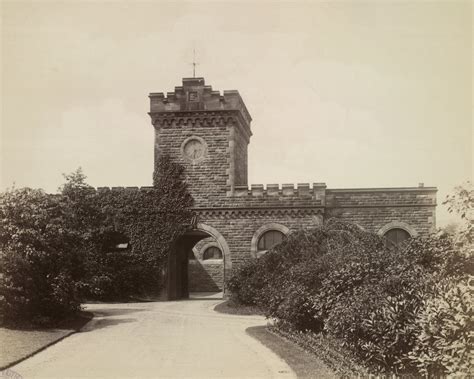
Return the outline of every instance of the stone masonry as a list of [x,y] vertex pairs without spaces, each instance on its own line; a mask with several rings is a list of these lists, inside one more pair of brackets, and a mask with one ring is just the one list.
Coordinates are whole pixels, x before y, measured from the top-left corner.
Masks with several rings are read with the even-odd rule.
[[[256,259],[258,241],[265,232],[276,230],[286,235],[300,228],[310,228],[322,224],[325,219],[335,217],[352,222],[367,230],[383,235],[392,229],[404,229],[410,236],[425,235],[435,231],[436,188],[422,186],[406,188],[336,189],[328,189],[324,183],[282,184],[252,184],[249,188],[247,180],[247,149],[252,135],[250,125],[252,120],[242,99],[237,91],[214,91],[211,86],[205,85],[204,78],[184,78],[182,86],[176,87],[174,92],[150,94],[150,117],[155,130],[155,167],[162,154],[166,154],[185,166],[186,179],[195,202],[194,209],[198,216],[197,230],[207,233],[209,238],[198,243],[194,249],[195,259],[189,263],[189,287],[191,291],[211,291],[223,289],[226,278],[230,276],[233,269],[249,259]],[[210,242],[223,252],[223,259],[203,260],[204,250]]]

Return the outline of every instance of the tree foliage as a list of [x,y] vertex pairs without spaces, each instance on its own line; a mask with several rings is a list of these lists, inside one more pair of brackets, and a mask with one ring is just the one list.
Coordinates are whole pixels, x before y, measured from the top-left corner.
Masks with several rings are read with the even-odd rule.
[[77,284],[81,270],[81,258],[76,247],[80,239],[80,234],[70,228],[71,219],[65,200],[62,196],[49,195],[40,190],[24,188],[10,190],[0,195],[0,309],[2,318],[8,322],[25,319],[37,323],[45,323],[52,319],[64,317],[80,308]]
[[[176,237],[182,233],[190,221],[192,200],[183,177],[183,168],[166,157],[162,157],[157,171],[159,175],[154,187],[144,190],[97,191],[86,183],[86,178],[81,169],[65,176],[66,181],[57,194],[47,194],[41,190],[26,188],[10,190],[0,194],[0,315],[4,322],[25,321],[36,323],[46,323],[66,316],[77,311],[84,297],[100,299],[122,299],[147,292],[156,292],[160,290],[161,271],[168,258],[169,247]],[[126,242],[130,249],[117,249],[117,244]]]
[[461,218],[461,222],[455,233],[456,236],[455,241],[456,247],[466,255],[473,255],[474,235],[474,188],[472,183],[468,181],[462,186],[455,187],[453,194],[449,195],[443,203],[448,206],[448,211],[457,215]]
[[[472,289],[469,285],[473,268],[472,246],[468,234],[454,235],[441,234],[423,238],[414,238],[398,248],[388,247],[383,238],[347,223],[332,219],[319,228],[292,233],[279,245],[260,258],[247,263],[236,270],[228,285],[233,297],[242,303],[257,305],[283,329],[328,335],[339,340],[375,372],[439,375],[466,375],[472,367],[473,357],[472,352],[473,336]],[[472,204],[464,191],[450,199],[466,217],[465,206]]]

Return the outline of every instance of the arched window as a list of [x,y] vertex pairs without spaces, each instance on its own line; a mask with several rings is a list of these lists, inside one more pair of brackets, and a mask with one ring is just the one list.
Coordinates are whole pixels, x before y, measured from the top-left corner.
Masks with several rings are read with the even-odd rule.
[[411,236],[406,230],[399,228],[394,228],[389,230],[383,235],[392,246],[397,246],[401,244],[404,241],[410,238],[411,238]]
[[266,251],[277,245],[281,243],[285,235],[281,232],[276,230],[270,230],[261,235],[258,241],[257,250],[258,252],[265,251]]
[[206,249],[203,254],[203,260],[214,259],[222,259],[223,257],[221,250],[217,247],[215,246],[211,246]]

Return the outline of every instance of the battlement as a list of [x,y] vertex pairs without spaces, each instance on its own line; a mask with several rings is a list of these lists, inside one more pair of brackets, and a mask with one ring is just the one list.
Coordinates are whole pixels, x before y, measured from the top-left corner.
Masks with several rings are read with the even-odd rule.
[[196,111],[239,111],[249,130],[252,119],[238,91],[236,90],[226,90],[222,92],[213,90],[211,86],[205,84],[204,78],[183,78],[183,85],[175,87],[174,92],[167,92],[166,95],[162,92],[154,93],[149,93],[150,103],[150,114],[161,112]]
[[230,196],[241,197],[251,197],[249,196],[258,197],[289,197],[312,198],[316,200],[323,200],[325,194],[326,184],[324,183],[313,183],[311,187],[309,183],[297,183],[296,188],[294,184],[282,184],[281,186],[278,184],[268,184],[265,186],[262,184],[252,184],[249,189],[248,185],[239,186],[235,186],[233,194]]

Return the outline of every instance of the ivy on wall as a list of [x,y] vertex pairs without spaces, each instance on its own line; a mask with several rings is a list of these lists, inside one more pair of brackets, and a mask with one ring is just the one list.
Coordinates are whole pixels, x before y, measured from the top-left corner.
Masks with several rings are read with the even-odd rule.
[[[184,179],[184,168],[166,156],[162,156],[159,161],[154,187],[137,190],[122,189],[98,191],[95,197],[96,206],[104,216],[104,233],[111,237],[105,244],[103,238],[101,247],[95,250],[103,261],[105,255],[109,258],[100,270],[100,262],[93,262],[97,268],[90,268],[88,272],[95,272],[91,279],[96,286],[89,286],[89,293],[100,298],[119,298],[130,295],[157,292],[163,286],[161,273],[167,262],[171,246],[178,236],[184,232],[190,223],[193,214],[191,210],[193,200],[187,189],[187,185]],[[114,249],[119,243],[126,241],[128,249],[124,251]],[[103,278],[104,272],[108,272],[107,278]],[[120,261],[113,264],[111,261]]]
[[163,155],[158,166],[154,186],[146,189],[97,191],[85,182],[86,177],[80,169],[69,175],[65,175],[66,182],[59,190],[59,194],[48,194],[41,190],[28,188],[12,189],[0,194],[0,323],[22,323],[47,324],[55,319],[61,319],[79,310],[81,301],[92,298],[103,300],[124,299],[146,293],[158,292],[161,285],[161,272],[167,263],[170,248],[175,239],[186,230],[193,215],[191,208],[193,200],[187,190],[182,167]]

